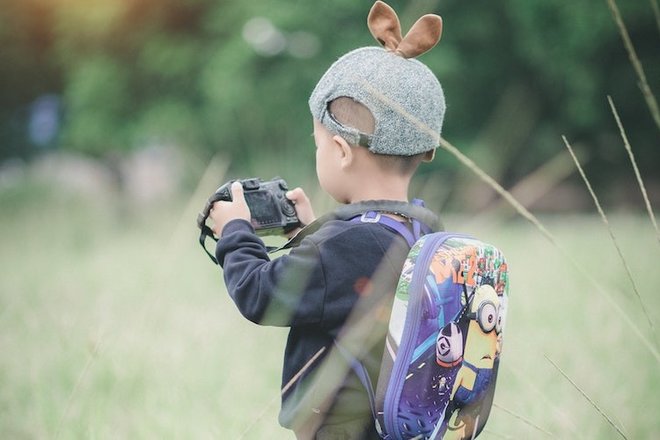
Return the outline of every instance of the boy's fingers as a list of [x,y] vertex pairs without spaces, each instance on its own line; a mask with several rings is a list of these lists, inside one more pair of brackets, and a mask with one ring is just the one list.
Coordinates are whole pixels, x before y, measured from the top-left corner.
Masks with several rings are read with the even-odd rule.
[[287,198],[295,203],[303,202],[308,200],[308,199],[302,188],[298,187],[286,193]]
[[312,207],[311,202],[305,193],[303,189],[298,187],[286,193],[286,197],[290,200],[295,204],[295,209],[299,219],[303,225],[307,225],[314,221],[316,218]]
[[285,195],[287,199],[292,200],[290,201],[295,202],[297,198],[297,196],[296,198],[298,188],[296,188],[296,189],[288,191]]

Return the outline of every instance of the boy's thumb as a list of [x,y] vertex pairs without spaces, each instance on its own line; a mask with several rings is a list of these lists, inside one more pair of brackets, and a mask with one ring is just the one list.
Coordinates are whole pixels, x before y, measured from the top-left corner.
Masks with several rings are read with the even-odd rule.
[[231,187],[232,199],[234,201],[244,200],[244,195],[242,185],[241,183],[236,181],[232,183]]
[[307,197],[302,188],[298,187],[286,193],[286,197],[290,200],[295,203],[305,202],[307,198]]

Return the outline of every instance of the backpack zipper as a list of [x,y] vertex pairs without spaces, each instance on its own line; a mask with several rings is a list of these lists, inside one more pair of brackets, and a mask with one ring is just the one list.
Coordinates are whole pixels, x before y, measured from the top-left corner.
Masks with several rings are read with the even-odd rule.
[[[406,322],[401,339],[402,343],[397,352],[392,373],[394,380],[390,385],[386,394],[383,418],[387,432],[392,434],[398,440],[405,440],[401,435],[400,428],[396,426],[397,412],[411,357],[414,350],[419,328],[419,316],[421,315],[422,295],[409,295],[408,302],[408,309],[406,313]],[[430,235],[424,242],[415,262],[415,269],[409,287],[409,293],[417,290],[419,285],[424,283],[430,262],[435,255],[438,247],[445,243],[450,238],[473,238],[465,234],[441,232]],[[411,335],[415,337],[411,343]],[[393,397],[391,393],[397,393]]]

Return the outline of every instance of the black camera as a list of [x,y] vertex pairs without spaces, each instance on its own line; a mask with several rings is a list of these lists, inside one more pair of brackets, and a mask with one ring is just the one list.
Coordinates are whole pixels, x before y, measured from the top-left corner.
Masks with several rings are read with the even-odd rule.
[[[288,190],[286,180],[276,177],[266,182],[259,178],[253,178],[238,180],[242,185],[245,199],[250,211],[252,224],[258,235],[277,235],[289,233],[301,225],[296,213],[294,205],[285,195]],[[205,224],[214,203],[218,201],[232,201],[231,188],[232,180],[222,185],[207,201],[202,212],[198,215],[197,224],[201,230],[200,241],[205,250],[204,241],[207,235],[215,239],[210,228]],[[215,263],[215,258],[209,254]]]

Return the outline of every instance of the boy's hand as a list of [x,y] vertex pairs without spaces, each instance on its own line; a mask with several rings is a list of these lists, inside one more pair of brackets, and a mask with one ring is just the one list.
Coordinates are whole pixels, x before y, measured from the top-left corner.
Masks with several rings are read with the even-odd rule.
[[[302,188],[298,187],[286,193],[286,197],[294,203],[297,216],[303,226],[310,224],[316,219],[310,200],[305,193]],[[286,235],[290,238],[298,232],[300,228],[299,228]]]
[[245,200],[242,186],[240,182],[235,182],[231,184],[232,201],[219,201],[214,203],[210,212],[210,216],[214,223],[212,229],[216,236],[220,237],[224,226],[232,220],[237,219],[244,219],[249,222],[251,219],[251,214]]

